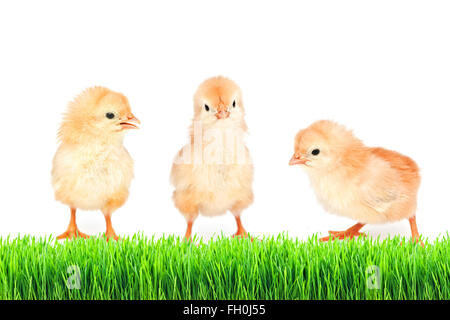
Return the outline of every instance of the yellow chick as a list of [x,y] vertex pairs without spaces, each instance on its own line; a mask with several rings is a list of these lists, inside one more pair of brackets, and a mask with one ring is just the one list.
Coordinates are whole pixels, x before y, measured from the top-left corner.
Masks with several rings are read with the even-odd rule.
[[[295,153],[290,161],[290,165],[301,165],[308,175],[319,201],[327,211],[359,221],[356,225],[344,231],[329,231],[331,238],[352,238],[360,235],[359,231],[365,224],[384,223],[408,219],[410,224],[413,240],[420,241],[415,216],[418,189],[420,184],[419,168],[413,160],[396,152],[380,148],[373,148],[367,147],[347,129],[343,126],[331,121],[324,120],[316,122],[296,135],[295,142]],[[328,241],[330,237],[323,237],[321,241]]]
[[112,226],[111,217],[112,213],[126,202],[129,192],[130,183],[133,177],[133,161],[123,144],[124,134],[129,129],[137,129],[136,123],[140,123],[138,119],[132,114],[128,100],[123,94],[115,92],[103,87],[92,87],[84,91],[70,103],[58,133],[60,144],[53,161],[52,180],[56,200],[68,205],[71,210],[71,218],[67,231],[57,237],[57,239],[80,237],[89,237],[78,230],[76,222],[76,210],[102,210],[106,221],[106,238],[118,238]]
[[252,183],[253,179],[253,167],[249,152],[244,143],[244,138],[247,128],[244,118],[244,109],[241,89],[235,82],[222,76],[209,78],[201,84],[194,95],[194,117],[190,132],[190,143],[179,152],[174,162],[171,173],[171,181],[175,188],[173,199],[175,205],[185,218],[187,223],[186,239],[190,239],[193,223],[199,214],[211,217],[222,215],[229,211],[234,215],[237,225],[237,231],[235,235],[246,237],[247,233],[242,225],[241,218],[242,211],[248,207],[253,201]]

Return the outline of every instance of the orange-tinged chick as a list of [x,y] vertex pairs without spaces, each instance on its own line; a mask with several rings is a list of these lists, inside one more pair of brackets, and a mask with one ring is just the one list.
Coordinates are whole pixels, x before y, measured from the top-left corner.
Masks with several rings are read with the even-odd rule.
[[89,236],[79,231],[76,224],[76,210],[101,210],[105,216],[106,226],[106,238],[118,238],[112,226],[111,217],[112,213],[123,205],[128,197],[130,184],[133,177],[133,161],[123,144],[124,135],[127,130],[137,128],[136,124],[140,121],[132,114],[128,100],[123,94],[115,92],[103,87],[92,87],[84,91],[70,103],[58,133],[60,144],[53,161],[52,180],[56,200],[68,205],[71,210],[71,218],[67,231],[56,238],[60,239]]
[[[367,147],[347,129],[343,126],[331,121],[323,120],[314,123],[297,134],[295,140],[295,153],[290,161],[290,165],[301,165],[308,175],[319,201],[327,211],[359,221],[356,225],[344,231],[329,231],[331,237],[341,239],[360,235],[359,231],[365,224],[384,223],[408,219],[410,223],[413,239],[419,242],[419,234],[417,228],[415,215],[418,189],[420,184],[419,168],[413,160],[399,153],[381,148],[375,148]],[[321,241],[328,241],[330,237],[323,237]]]
[[234,215],[237,225],[237,236],[248,236],[241,222],[241,214],[253,201],[252,183],[253,179],[253,168],[249,152],[244,143],[244,135],[247,129],[244,117],[244,110],[241,90],[237,84],[228,78],[220,76],[208,79],[201,84],[194,96],[194,117],[190,135],[190,143],[179,152],[172,167],[171,180],[175,188],[173,195],[174,204],[186,219],[187,223],[186,240],[191,237],[193,223],[199,214],[212,217],[225,214],[228,210]]

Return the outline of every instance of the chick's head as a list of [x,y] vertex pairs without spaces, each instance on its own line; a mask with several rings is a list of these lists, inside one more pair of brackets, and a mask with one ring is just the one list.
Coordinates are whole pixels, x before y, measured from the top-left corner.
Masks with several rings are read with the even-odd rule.
[[336,122],[326,120],[322,120],[314,123],[305,129],[298,132],[295,138],[294,148],[295,152],[290,161],[289,165],[301,165],[308,170],[333,170],[338,166],[342,165],[345,160],[351,160],[344,164],[351,163],[352,151],[360,150],[363,146],[362,142],[354,136],[352,132]]
[[136,124],[140,123],[138,119],[133,115],[127,98],[121,93],[115,92],[103,87],[93,87],[85,90],[70,103],[59,132],[59,136],[62,141],[78,141],[83,138],[91,138],[118,139],[122,137],[124,132],[129,129],[137,129]]
[[222,76],[217,76],[206,80],[199,86],[194,96],[194,120],[199,121],[206,125],[209,125],[217,123],[236,123],[243,122],[244,116],[244,109],[241,89],[234,81]]

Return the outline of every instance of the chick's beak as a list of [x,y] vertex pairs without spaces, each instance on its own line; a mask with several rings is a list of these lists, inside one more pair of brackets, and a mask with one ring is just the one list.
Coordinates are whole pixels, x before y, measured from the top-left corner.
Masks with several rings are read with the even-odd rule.
[[289,165],[295,165],[306,164],[307,161],[309,161],[305,158],[297,154],[294,154],[290,160]]
[[225,119],[229,117],[230,113],[229,111],[225,110],[219,110],[221,111],[217,111],[215,115],[217,118],[218,119]]
[[141,123],[133,114],[129,114],[126,118],[126,120],[120,122],[120,125],[123,130],[128,129],[139,129],[139,127],[135,124],[141,124]]

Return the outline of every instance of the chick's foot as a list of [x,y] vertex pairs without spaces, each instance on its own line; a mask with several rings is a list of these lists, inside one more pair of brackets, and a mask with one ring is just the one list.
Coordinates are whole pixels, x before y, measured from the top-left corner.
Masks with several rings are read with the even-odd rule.
[[366,237],[366,234],[358,232],[359,231],[354,232],[342,231],[329,231],[330,236],[320,238],[320,241],[325,242],[329,241],[330,237],[332,240],[339,239],[345,239],[347,238],[352,239],[352,238],[361,236]]
[[339,239],[345,239],[347,238],[352,239],[352,238],[361,236],[366,237],[365,233],[360,233],[359,230],[365,225],[361,223],[358,223],[356,224],[350,228],[344,231],[329,231],[329,236],[321,238],[320,241],[325,242],[329,241],[330,237],[332,240]]
[[119,238],[115,232],[114,230],[109,230],[105,232],[105,236],[108,242],[110,239],[117,240],[115,241],[119,240]]
[[246,238],[248,237],[248,233],[244,230],[246,229],[241,229],[237,231],[233,236],[234,237],[239,237]]
[[58,240],[65,239],[72,239],[80,237],[86,239],[90,237],[88,235],[83,233],[77,229],[70,229],[72,230],[68,230],[57,237]]
[[249,236],[248,231],[247,233],[245,229],[240,229],[242,230],[239,230],[232,236],[233,238],[238,237],[243,239],[250,238],[250,241],[253,242],[254,240],[254,238]]

